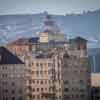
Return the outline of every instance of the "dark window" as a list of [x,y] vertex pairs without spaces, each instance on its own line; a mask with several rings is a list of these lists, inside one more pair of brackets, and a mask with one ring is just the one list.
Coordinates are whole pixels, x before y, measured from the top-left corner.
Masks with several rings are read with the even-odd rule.
[[33,83],[32,82],[32,80],[29,80],[29,84]]
[[37,68],[39,65],[39,63],[36,63]]
[[37,88],[37,91],[39,91],[39,88]]
[[35,83],[35,80],[33,80],[33,83]]
[[37,84],[39,84],[39,80],[37,80]]
[[41,62],[40,66],[42,67],[43,65]]
[[39,71],[36,71],[37,75],[39,75]]
[[7,93],[8,93],[8,89],[5,89],[4,92]]
[[65,88],[64,91],[67,92],[70,90],[67,88]]
[[45,84],[47,84],[47,80],[45,80]]
[[41,81],[41,84],[43,84],[43,81]]
[[33,88],[33,93],[35,90],[35,88]]
[[18,100],[23,100],[23,97],[20,96]]
[[13,86],[15,86],[15,83],[13,82],[10,84]]
[[82,85],[84,85],[84,80],[81,80],[78,82]]
[[15,100],[15,97],[12,97],[12,100]]
[[41,91],[43,91],[43,88],[41,88]]
[[32,99],[35,99],[35,95],[31,96],[34,98]]
[[15,94],[15,90],[12,90],[11,93],[14,94]]
[[68,84],[69,83],[67,79],[65,82],[64,80],[64,84]]
[[[8,98],[7,97],[3,97],[3,99],[2,100],[8,100]],[[1,98],[0,99],[1,100]]]

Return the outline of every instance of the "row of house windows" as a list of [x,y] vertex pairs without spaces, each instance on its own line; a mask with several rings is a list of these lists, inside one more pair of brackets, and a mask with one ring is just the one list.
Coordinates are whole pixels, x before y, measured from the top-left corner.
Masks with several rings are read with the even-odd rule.
[[0,74],[0,78],[7,78],[8,76],[5,72],[4,74]]
[[29,67],[34,66],[41,67],[46,66],[51,67],[52,65],[52,63],[31,63],[30,62]]
[[8,94],[6,93],[16,94],[14,93],[22,94],[23,90],[22,92],[22,89],[17,90],[15,89],[11,90],[7,89],[2,89],[0,94],[6,94],[4,93]]
[[[85,84],[84,80],[80,80],[78,81],[74,80],[71,82],[76,83],[77,81],[78,84],[83,85]],[[67,80],[63,82],[65,83],[63,84],[69,84],[69,81]]]
[[[85,92],[86,90],[85,89],[73,88],[71,89],[73,92],[78,91],[81,93]],[[64,88],[65,93],[66,92],[69,92],[69,88]]]
[[7,66],[0,66],[0,69],[3,70],[7,70]]
[[29,84],[36,84],[34,83],[39,84],[51,84],[52,82],[52,80],[29,80],[29,82],[28,80]]
[[48,70],[39,70],[41,71],[37,70],[38,71],[27,70],[29,74],[34,74],[39,75],[52,74],[52,70],[46,71]]
[[17,97],[18,98],[16,99],[17,98],[13,96],[14,97],[9,98],[5,96],[1,97],[3,98],[0,97],[0,100],[19,100],[24,100],[22,96]]
[[[52,98],[50,97],[49,97],[41,95],[34,95],[28,94],[27,97],[31,99],[39,99],[48,98]],[[61,99],[61,96],[57,97],[60,99]]]
[[[1,81],[0,83],[3,87],[4,86],[8,85],[8,82],[6,81]],[[11,86],[15,86],[15,82],[11,82],[11,84],[10,82]]]
[[7,78],[5,79],[9,78],[18,77],[16,78],[24,77],[24,74],[18,73],[13,74],[9,73],[2,73],[4,74],[0,74],[0,78],[4,79]]
[[37,92],[42,91],[47,91],[49,89],[50,92],[51,90],[51,88],[33,88],[30,86],[28,86],[28,90],[32,92],[36,92],[37,90]]

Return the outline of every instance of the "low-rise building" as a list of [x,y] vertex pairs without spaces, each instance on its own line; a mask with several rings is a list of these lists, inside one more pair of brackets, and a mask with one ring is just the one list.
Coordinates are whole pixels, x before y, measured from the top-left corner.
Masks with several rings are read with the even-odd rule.
[[100,74],[98,73],[92,73],[91,76],[91,100],[100,100]]

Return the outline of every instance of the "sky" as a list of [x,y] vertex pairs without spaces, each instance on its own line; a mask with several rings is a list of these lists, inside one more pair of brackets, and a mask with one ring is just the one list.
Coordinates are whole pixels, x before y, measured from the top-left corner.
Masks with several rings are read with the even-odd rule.
[[22,13],[26,14],[25,13],[31,14],[34,13],[38,13],[42,12],[47,11],[51,14],[59,14],[74,13],[82,13],[84,10],[87,11],[89,10],[92,11],[99,9],[100,9],[100,0],[0,0],[0,15],[11,14],[24,14]]

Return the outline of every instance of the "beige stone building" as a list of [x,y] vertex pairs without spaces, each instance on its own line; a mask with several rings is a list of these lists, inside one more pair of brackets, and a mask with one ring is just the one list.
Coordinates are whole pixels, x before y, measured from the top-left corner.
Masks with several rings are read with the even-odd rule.
[[[24,90],[25,98],[27,100],[48,100],[46,99],[55,100],[87,100],[89,99],[90,85],[90,70],[88,64],[88,57],[86,51],[87,50],[85,44],[86,46],[86,41],[83,39],[79,37],[74,40],[74,44],[66,44],[68,45],[64,47],[64,45],[63,44],[63,48],[52,48],[51,50],[43,51],[39,51],[35,53],[29,52],[25,54],[25,55],[21,57],[22,60],[25,64],[25,71],[24,69],[25,77],[24,75],[25,81],[25,92]],[[82,45],[83,43],[83,47]]]

